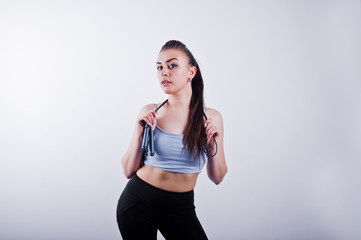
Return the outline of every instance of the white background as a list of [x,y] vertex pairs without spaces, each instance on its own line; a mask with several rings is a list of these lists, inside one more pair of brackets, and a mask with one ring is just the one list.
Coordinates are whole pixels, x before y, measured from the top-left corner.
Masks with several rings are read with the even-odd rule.
[[225,149],[229,172],[220,186],[213,185],[203,170],[195,190],[197,213],[210,239],[283,240],[361,240],[361,106],[361,10],[360,1],[327,0],[180,1],[8,1],[0,0],[0,240],[7,240],[86,240],[121,239],[114,216],[118,198],[127,181],[123,174],[120,161],[129,144],[136,116],[142,105],[167,99],[157,83],[155,64],[160,47],[169,39],[179,39],[188,46],[198,60],[204,77],[206,105],[217,109],[223,116],[225,128]]

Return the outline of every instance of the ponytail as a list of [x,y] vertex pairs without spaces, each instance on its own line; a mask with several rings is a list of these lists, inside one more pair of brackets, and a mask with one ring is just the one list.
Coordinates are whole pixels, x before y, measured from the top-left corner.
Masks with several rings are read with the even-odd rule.
[[198,154],[203,153],[205,149],[206,135],[204,127],[204,122],[203,117],[204,109],[203,111],[204,104],[203,89],[204,87],[202,75],[198,64],[194,57],[187,47],[182,43],[178,41],[174,40],[169,40],[161,49],[161,51],[169,49],[180,49],[185,53],[189,60],[189,65],[196,67],[196,73],[191,83],[192,90],[192,94],[189,109],[189,115],[187,123],[185,127],[183,143],[187,149],[188,147],[194,157],[195,159]]

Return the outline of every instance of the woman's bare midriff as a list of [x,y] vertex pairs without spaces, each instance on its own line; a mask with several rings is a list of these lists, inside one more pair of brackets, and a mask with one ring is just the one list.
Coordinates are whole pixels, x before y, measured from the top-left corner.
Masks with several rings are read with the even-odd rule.
[[174,192],[187,192],[193,190],[196,184],[197,178],[199,174],[198,173],[192,174],[187,174],[171,172],[166,171],[146,165],[143,165],[136,173],[140,178],[151,185],[164,190]]

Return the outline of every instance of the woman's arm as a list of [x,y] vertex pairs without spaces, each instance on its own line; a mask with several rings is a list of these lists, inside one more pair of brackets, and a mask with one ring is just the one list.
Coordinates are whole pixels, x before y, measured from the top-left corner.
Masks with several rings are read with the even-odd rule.
[[137,117],[133,134],[130,144],[127,151],[123,157],[121,162],[123,167],[124,174],[127,178],[131,178],[136,171],[142,166],[143,162],[142,160],[144,152],[141,148],[142,141],[144,128],[138,123],[143,120],[147,123],[153,123],[152,128],[154,129],[155,125],[154,116],[154,104],[150,104],[143,107],[140,111]]
[[[221,114],[217,111],[208,107],[208,120],[205,121],[206,125],[206,133],[209,138],[206,145],[207,149],[211,151],[208,158],[207,165],[207,173],[209,178],[217,185],[221,183],[224,177],[227,172],[227,166],[225,160],[223,144],[223,137],[224,133],[223,128],[223,120]],[[213,137],[208,136],[214,136],[218,146],[217,152],[215,156],[211,157],[215,154],[216,150],[216,144],[212,150],[213,142]]]

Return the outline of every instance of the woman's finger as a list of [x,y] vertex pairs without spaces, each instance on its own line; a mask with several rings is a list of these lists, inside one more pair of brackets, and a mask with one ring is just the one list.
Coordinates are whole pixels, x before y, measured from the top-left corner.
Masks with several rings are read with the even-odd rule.
[[208,124],[206,128],[206,132],[208,133],[213,129],[215,129],[215,126],[211,123],[209,124]]
[[214,137],[216,136],[218,131],[216,130],[218,129],[213,129],[211,133],[209,134]]
[[208,130],[207,132],[207,136],[210,137],[214,136],[217,132],[217,130],[215,126],[211,126]]
[[145,124],[149,124],[150,121],[148,116],[147,115],[143,117],[143,120],[147,123]]
[[154,112],[149,112],[148,115],[148,117],[151,123],[155,122],[154,121],[154,117],[155,118]]
[[153,126],[155,121],[155,117],[156,115],[154,111],[153,112],[149,112],[144,116],[143,117],[141,121],[140,120],[140,124],[143,126],[144,121],[147,125]]
[[156,125],[156,118],[157,116],[155,111],[148,113],[150,114],[151,122],[150,126],[151,126],[153,130],[155,129]]

